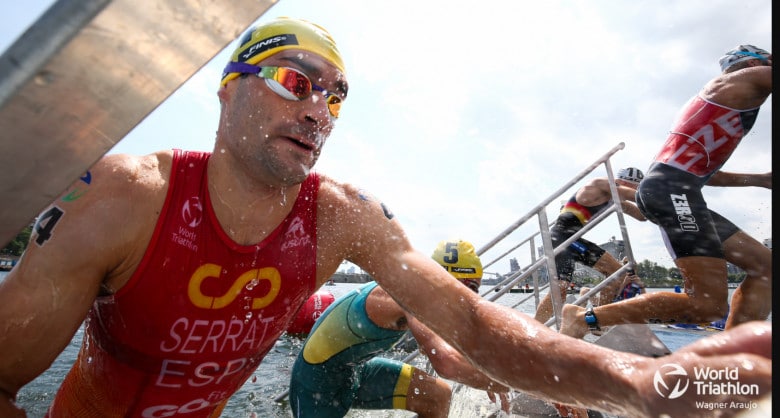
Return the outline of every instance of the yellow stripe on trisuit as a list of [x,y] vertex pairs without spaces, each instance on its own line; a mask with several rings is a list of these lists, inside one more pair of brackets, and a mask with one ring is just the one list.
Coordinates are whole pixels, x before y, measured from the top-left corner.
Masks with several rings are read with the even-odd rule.
[[406,409],[407,401],[407,395],[412,377],[414,369],[410,364],[403,364],[401,371],[399,374],[393,393],[393,409]]
[[321,364],[328,360],[333,356],[362,341],[362,339],[349,330],[346,318],[350,303],[342,303],[332,309],[334,310],[324,318],[323,322],[317,325],[317,331],[311,334],[302,354],[307,363],[312,364]]

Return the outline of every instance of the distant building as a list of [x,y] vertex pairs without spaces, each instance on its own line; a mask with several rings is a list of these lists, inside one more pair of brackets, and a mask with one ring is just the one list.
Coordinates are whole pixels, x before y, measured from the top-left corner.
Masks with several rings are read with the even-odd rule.
[[612,255],[615,259],[619,261],[626,257],[625,249],[625,245],[623,240],[617,240],[613,235],[608,243],[599,244],[602,248]]
[[510,272],[512,272],[512,273],[520,270],[520,267],[518,262],[516,258],[512,258],[508,261],[510,261]]
[[371,276],[365,273],[353,273],[337,272],[330,278],[336,283],[366,283],[372,281],[373,279]]

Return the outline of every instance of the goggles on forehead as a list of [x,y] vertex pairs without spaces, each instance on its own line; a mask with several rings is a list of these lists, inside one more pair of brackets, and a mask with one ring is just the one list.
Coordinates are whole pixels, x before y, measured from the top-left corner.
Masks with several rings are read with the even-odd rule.
[[330,115],[334,118],[338,118],[342,101],[340,97],[327,91],[323,87],[313,84],[309,78],[301,71],[287,67],[279,67],[267,66],[261,67],[245,63],[231,62],[225,67],[225,73],[255,74],[258,77],[265,79],[272,90],[279,95],[287,100],[298,101],[309,98],[312,94],[313,90],[321,93],[325,99]]

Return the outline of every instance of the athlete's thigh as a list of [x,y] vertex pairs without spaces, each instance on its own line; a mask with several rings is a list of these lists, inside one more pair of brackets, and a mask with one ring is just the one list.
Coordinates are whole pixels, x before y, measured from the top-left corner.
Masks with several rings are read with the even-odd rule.
[[363,364],[359,376],[360,384],[356,392],[353,407],[364,409],[394,409],[394,402],[401,400],[405,406],[406,391],[413,371],[412,367],[399,361],[380,357],[376,357]]
[[708,208],[702,194],[698,179],[694,179],[686,173],[658,169],[660,175],[646,176],[640,185],[637,194],[638,204],[646,217],[659,226],[663,232],[669,250],[674,259],[691,256],[700,256],[724,258],[722,244],[711,212]]
[[772,250],[765,246],[743,231],[739,230],[724,241],[724,249],[726,260],[744,270],[749,274],[756,274],[760,272],[767,274],[771,274]]
[[354,369],[347,367],[329,368],[324,365],[311,365],[306,363],[299,357],[296,362],[291,376],[289,397],[291,409],[294,417],[313,417],[340,418],[346,414],[351,406],[357,384]]

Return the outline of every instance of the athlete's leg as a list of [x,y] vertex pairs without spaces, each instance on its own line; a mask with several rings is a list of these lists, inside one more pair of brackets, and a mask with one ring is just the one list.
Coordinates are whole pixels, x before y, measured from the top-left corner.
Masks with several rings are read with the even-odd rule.
[[407,392],[406,409],[416,413],[420,418],[431,417],[437,417],[446,418],[449,412],[452,390],[448,383],[443,380],[428,374],[420,370],[415,368]]
[[[553,308],[551,295],[549,291],[548,293],[544,295],[537,308],[535,315],[535,319],[539,322],[544,323],[552,317],[553,313]],[[559,279],[558,281],[561,301],[565,301],[567,289],[569,288],[570,282],[567,280],[563,280]]]
[[739,324],[753,320],[766,320],[771,311],[772,305],[772,255],[771,250],[741,230],[724,241],[724,250],[727,261],[743,269],[747,274],[744,280],[734,292],[731,301],[731,308],[726,325],[727,330]]
[[451,388],[445,381],[432,376],[409,365],[396,360],[380,357],[375,357],[364,364],[360,372],[360,385],[356,392],[352,407],[360,409],[403,409],[415,412],[421,418],[429,417],[446,418],[448,413],[451,395]]
[[[593,306],[600,306],[612,303],[615,297],[622,287],[624,277],[614,279],[605,287],[600,290],[597,303]],[[616,260],[609,252],[605,252],[592,267],[606,277],[608,277],[623,266],[618,260]]]
[[[630,299],[595,308],[594,313],[601,326],[629,323],[644,323],[648,321],[657,321],[666,323],[683,322],[691,323],[708,322],[722,318],[725,314],[727,307],[726,260],[713,257],[690,256],[678,258],[675,262],[686,281],[686,294],[667,292],[646,293]],[[579,338],[585,335],[588,330],[585,320],[585,309],[574,305],[564,305],[561,333]]]
[[[604,251],[592,244],[594,247],[599,249],[601,254],[599,258],[590,267],[596,270],[606,277],[607,277],[622,267],[621,263],[617,260],[609,253]],[[620,287],[621,289],[622,279],[615,279],[600,291],[597,302],[594,306],[604,305],[612,302]],[[544,323],[552,316],[553,310],[550,292],[543,297],[537,309],[535,319],[540,322]],[[559,280],[561,295],[561,300],[565,300],[567,291],[571,282],[564,280]],[[582,261],[587,260],[587,254],[582,257]],[[591,244],[591,243],[585,240],[580,240],[586,243]],[[585,264],[591,264],[586,262]]]
[[[580,260],[584,262],[582,251],[587,251],[589,242],[580,239],[581,244],[574,249],[574,243],[555,256],[555,268],[557,273],[560,296],[559,300],[563,303],[565,303],[567,291],[570,286],[575,268],[576,260]],[[538,322],[545,323],[552,317],[553,313],[552,294],[553,288],[552,282],[548,292],[542,299],[537,307],[535,318]],[[553,235],[555,247],[560,242],[568,238],[574,232],[564,234],[560,231],[556,231]]]

